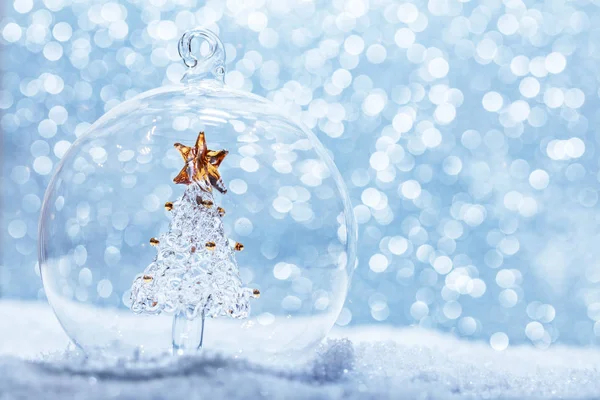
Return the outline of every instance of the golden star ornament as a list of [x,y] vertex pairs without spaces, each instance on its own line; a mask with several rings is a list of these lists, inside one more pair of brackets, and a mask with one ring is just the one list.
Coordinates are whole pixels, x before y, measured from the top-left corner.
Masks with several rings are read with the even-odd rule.
[[194,147],[189,147],[179,143],[175,143],[174,146],[180,153],[186,164],[174,179],[174,182],[178,184],[191,184],[193,181],[199,183],[202,188],[207,191],[211,191],[213,187],[222,193],[226,193],[227,190],[221,178],[218,168],[228,152],[227,150],[220,150],[214,151],[207,148],[204,132],[200,132],[195,143]]

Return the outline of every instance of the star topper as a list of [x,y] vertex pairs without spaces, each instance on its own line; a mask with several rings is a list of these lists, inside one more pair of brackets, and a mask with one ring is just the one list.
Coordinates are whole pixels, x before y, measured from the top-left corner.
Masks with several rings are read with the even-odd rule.
[[200,132],[195,143],[194,147],[189,147],[179,143],[175,143],[174,146],[180,153],[186,163],[178,175],[174,178],[174,182],[178,184],[190,184],[193,182],[198,182],[204,190],[209,191],[214,187],[222,193],[226,193],[227,190],[220,176],[218,168],[228,152],[227,150],[218,150],[216,151],[207,149],[204,132]]

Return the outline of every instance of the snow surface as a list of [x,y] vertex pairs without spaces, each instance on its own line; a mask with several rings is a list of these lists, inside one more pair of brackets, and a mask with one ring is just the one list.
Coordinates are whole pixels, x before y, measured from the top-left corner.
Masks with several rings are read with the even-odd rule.
[[208,352],[201,356],[165,359],[145,367],[122,362],[108,366],[93,360],[86,360],[75,350],[65,351],[69,342],[48,307],[41,303],[0,301],[0,399],[39,399],[174,398],[186,399],[287,398],[334,398],[453,399],[498,398],[532,399],[543,398],[600,398],[600,349],[557,346],[544,351],[525,346],[511,347],[501,352],[494,351],[486,343],[464,342],[453,337],[416,328],[396,328],[381,326],[359,327],[333,332],[330,339],[319,348],[311,362],[284,368],[222,357]]

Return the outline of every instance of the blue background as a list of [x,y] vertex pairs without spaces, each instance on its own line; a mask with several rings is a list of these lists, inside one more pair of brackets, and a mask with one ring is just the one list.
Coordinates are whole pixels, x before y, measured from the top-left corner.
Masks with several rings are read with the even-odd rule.
[[593,344],[600,332],[598,201],[597,116],[600,46],[598,1],[421,1],[409,2],[355,0],[351,1],[125,1],[20,0],[4,3],[0,20],[2,167],[0,298],[45,299],[36,265],[37,222],[43,193],[54,168],[70,144],[106,111],[147,89],[178,82],[186,69],[177,54],[177,41],[184,31],[200,25],[218,32],[227,49],[226,84],[267,97],[312,129],[331,153],[349,189],[359,225],[359,263],[339,325],[367,324],[420,325],[486,341],[496,348],[525,341],[544,348],[555,342]]

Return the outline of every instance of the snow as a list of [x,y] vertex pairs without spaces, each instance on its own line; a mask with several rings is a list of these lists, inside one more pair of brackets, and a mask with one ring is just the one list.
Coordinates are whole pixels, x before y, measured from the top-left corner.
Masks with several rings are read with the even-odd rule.
[[487,343],[462,341],[451,336],[416,328],[401,328],[381,326],[363,326],[334,331],[330,339],[321,345],[310,362],[285,367],[229,358],[206,352],[200,356],[163,359],[143,366],[132,362],[106,363],[83,358],[75,349],[66,350],[69,342],[46,304],[0,300],[0,399],[42,398],[46,399],[167,398],[197,399],[274,398],[318,398],[322,399],[387,398],[459,399],[498,398],[538,399],[547,398],[600,398],[600,349],[558,346],[543,351],[527,346],[511,346],[500,352],[491,349]]

